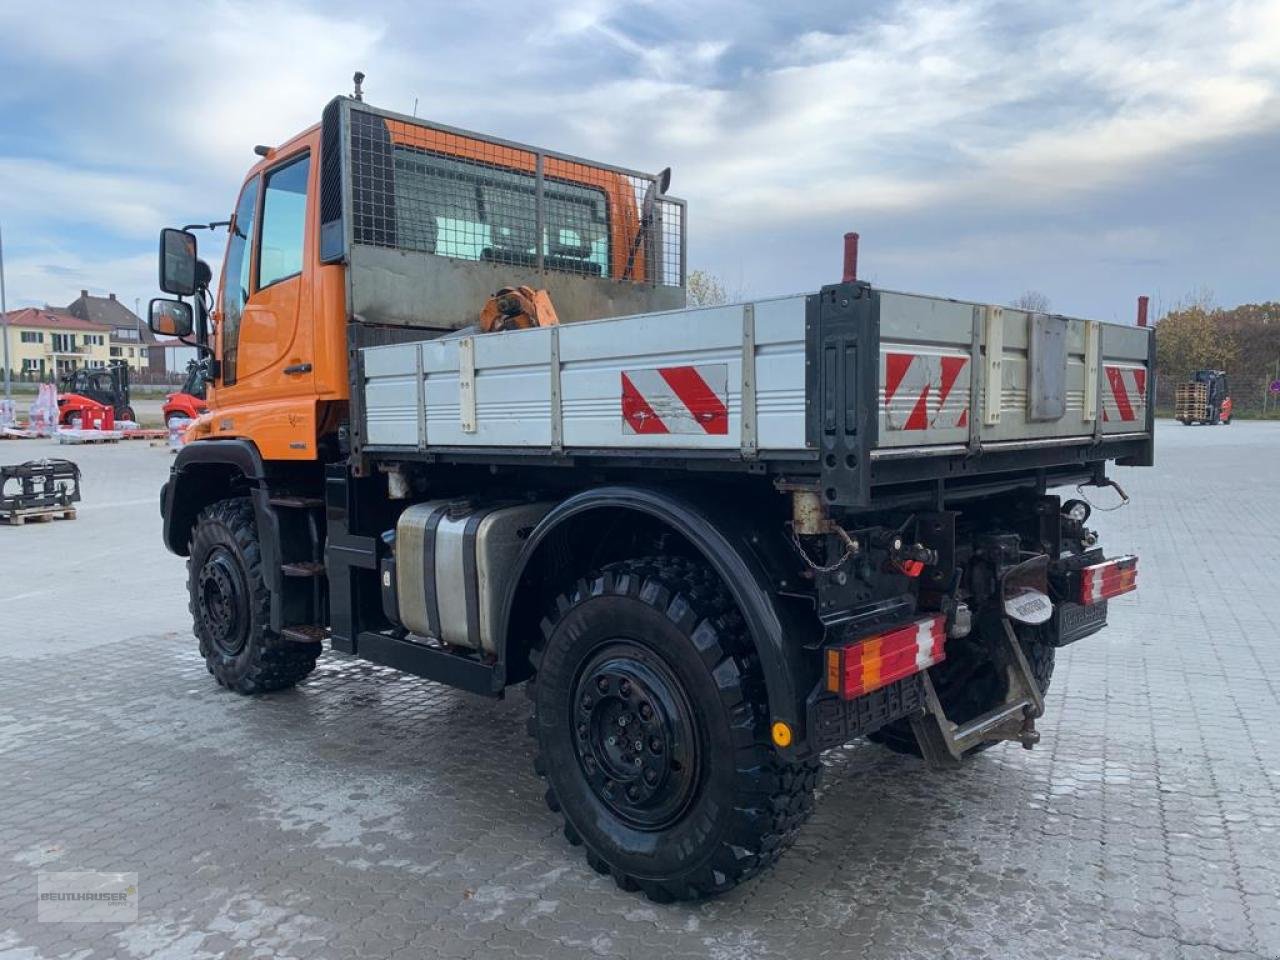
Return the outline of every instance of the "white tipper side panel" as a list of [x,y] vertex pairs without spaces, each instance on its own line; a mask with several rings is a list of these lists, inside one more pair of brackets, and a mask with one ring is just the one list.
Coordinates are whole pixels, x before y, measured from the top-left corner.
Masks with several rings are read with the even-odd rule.
[[[740,449],[743,444],[742,421],[745,304],[606,319],[547,328],[472,336],[474,359],[475,430],[465,430],[460,399],[459,336],[363,349],[368,444],[416,447],[419,438],[417,368],[421,351],[423,413],[421,427],[427,445],[447,447],[551,447],[553,434],[553,337],[558,348],[562,447],[584,449]],[[749,306],[753,312],[758,448],[764,450],[802,450],[805,446],[805,296],[757,301]],[[640,433],[628,430],[623,415],[624,374],[642,383],[674,368],[694,368],[709,384],[725,411],[715,431]]]
[[417,344],[408,343],[367,349],[363,351],[365,384],[364,399],[367,415],[367,442],[376,445],[417,447],[418,441],[419,400],[417,366]]
[[[460,336],[363,349],[367,443],[380,446],[503,447],[552,448],[556,432],[557,371],[560,415],[559,445],[566,449],[737,450],[750,446],[743,432],[743,355],[754,358],[756,424],[754,445],[761,453],[805,450],[805,295],[740,304],[622,317],[545,328],[473,336],[475,423],[469,430],[460,396]],[[1092,340],[1088,320],[1066,321],[1065,414],[1056,420],[1032,421],[1028,416],[1028,346],[1031,318],[1026,312],[926,296],[880,291],[879,450],[960,446],[968,443],[974,416],[982,443],[1090,437],[1095,431],[1094,418],[1085,419],[1088,369],[1099,371],[1093,389],[1103,434],[1145,431],[1148,331],[1115,324],[1095,324]],[[715,415],[684,409],[669,381],[672,370],[696,371]],[[646,408],[670,427],[666,433],[642,430],[623,413],[628,383],[647,400]],[[983,419],[988,370],[1000,379],[999,418],[989,423]],[[993,367],[986,358],[988,322],[998,324],[1001,362]],[[1100,343],[1100,362],[1092,365],[1084,353],[1089,342]],[[977,370],[971,343],[978,331]]]

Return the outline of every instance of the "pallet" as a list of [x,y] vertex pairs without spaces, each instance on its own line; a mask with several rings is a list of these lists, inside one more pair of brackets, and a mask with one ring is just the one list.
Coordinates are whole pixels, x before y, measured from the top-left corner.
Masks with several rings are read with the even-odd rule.
[[62,429],[58,431],[57,438],[59,443],[71,444],[117,443],[122,439],[123,431],[87,430]]
[[76,518],[77,512],[75,508],[67,507],[56,507],[52,508],[37,508],[0,512],[0,523],[15,526],[21,526],[29,522],[51,522],[55,520],[72,520]]
[[129,429],[123,431],[123,439],[128,440],[167,440],[169,431],[161,429],[140,429]]

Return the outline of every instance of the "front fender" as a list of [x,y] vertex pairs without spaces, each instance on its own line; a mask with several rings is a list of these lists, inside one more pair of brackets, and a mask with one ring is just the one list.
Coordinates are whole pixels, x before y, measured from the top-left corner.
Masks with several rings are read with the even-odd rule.
[[684,489],[613,485],[577,493],[553,508],[527,538],[514,574],[507,582],[500,636],[510,638],[508,627],[521,581],[530,562],[546,539],[569,520],[595,510],[629,510],[655,519],[686,540],[721,577],[747,623],[765,678],[771,721],[785,721],[795,733],[785,754],[798,755],[806,750],[804,699],[818,677],[819,659],[804,648],[815,648],[820,624],[802,601],[782,596],[777,590],[792,573],[783,564],[774,560],[766,544],[778,534],[761,523],[759,515],[735,508],[724,499]]

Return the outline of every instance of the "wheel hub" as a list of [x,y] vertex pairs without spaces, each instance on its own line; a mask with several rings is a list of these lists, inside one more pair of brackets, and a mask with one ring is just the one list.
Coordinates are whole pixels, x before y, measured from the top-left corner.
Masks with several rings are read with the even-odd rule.
[[235,558],[220,546],[210,553],[201,568],[198,580],[198,614],[208,640],[222,653],[234,657],[242,651],[247,641],[248,627],[248,599],[244,579]]
[[697,741],[692,712],[681,686],[667,668],[632,642],[619,641],[588,661],[575,686],[574,745],[584,776],[599,799],[622,819],[643,829],[658,830],[680,816],[693,796],[697,774]]

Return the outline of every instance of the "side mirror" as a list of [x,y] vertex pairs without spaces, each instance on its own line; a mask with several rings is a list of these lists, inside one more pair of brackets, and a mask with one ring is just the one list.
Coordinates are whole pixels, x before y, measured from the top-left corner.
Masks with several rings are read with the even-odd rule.
[[183,301],[157,298],[150,301],[149,310],[148,325],[153,332],[160,335],[182,338],[191,335],[193,328],[193,318],[191,306]]
[[161,231],[160,244],[160,268],[159,285],[162,291],[178,296],[189,296],[195,294],[197,287],[197,239],[191,232],[172,228],[166,228]]

